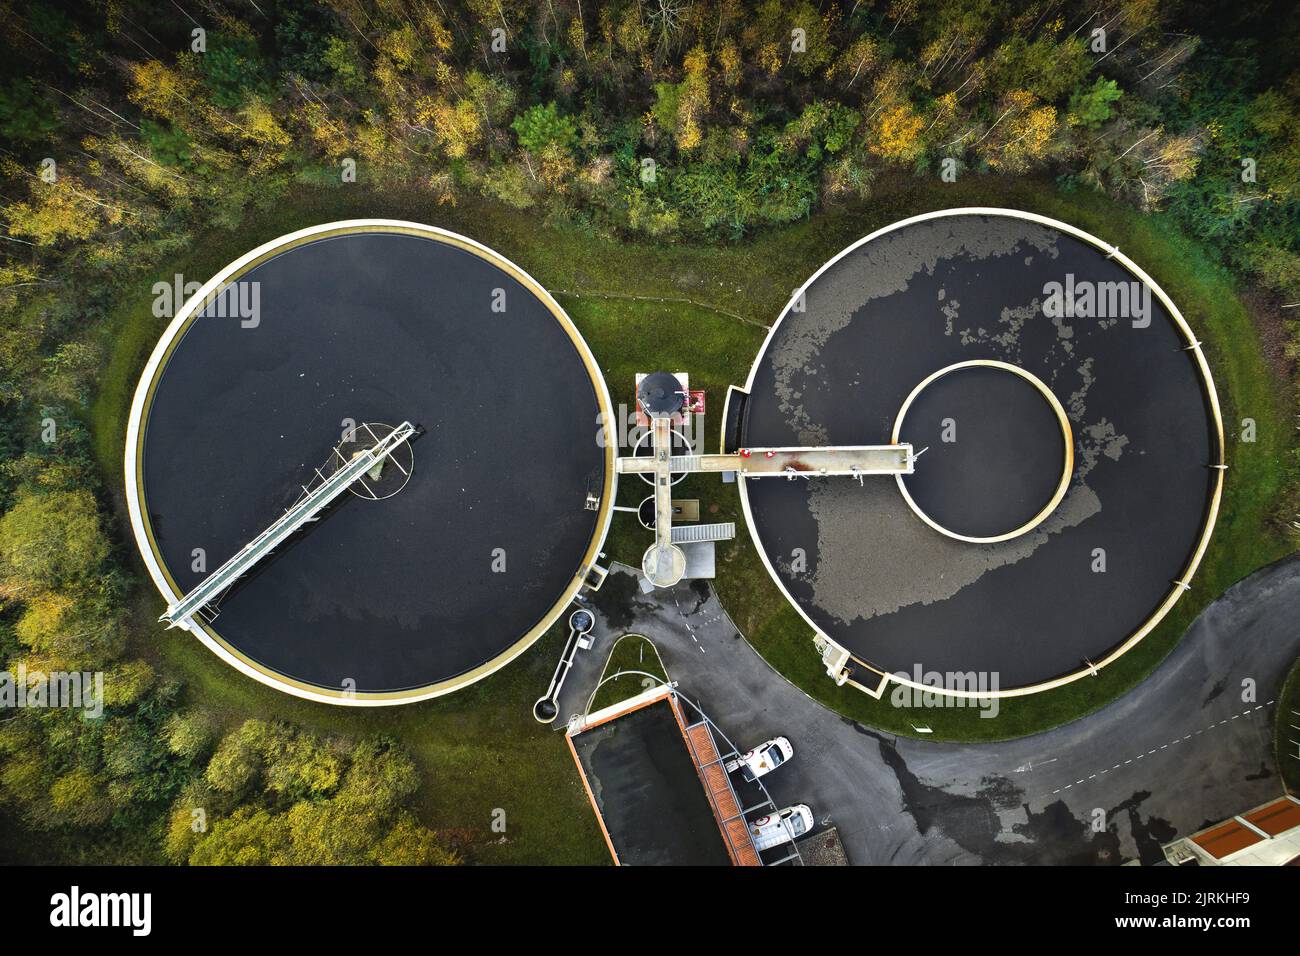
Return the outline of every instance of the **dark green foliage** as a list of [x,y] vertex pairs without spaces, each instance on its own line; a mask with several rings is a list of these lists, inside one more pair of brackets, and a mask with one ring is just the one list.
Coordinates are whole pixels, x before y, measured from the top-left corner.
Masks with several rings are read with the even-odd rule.
[[1111,104],[1123,95],[1116,81],[1098,77],[1091,87],[1078,87],[1070,97],[1069,112],[1072,118],[1084,127],[1094,128],[1111,117]]
[[209,37],[206,52],[199,55],[199,69],[212,94],[213,104],[225,108],[239,108],[251,96],[263,89],[265,66],[259,55],[256,43],[248,39],[217,34]]
[[[1219,250],[1223,257],[1243,271],[1253,268],[1253,259],[1268,250],[1300,251],[1300,189],[1293,172],[1299,145],[1294,138],[1294,127],[1277,127],[1262,121],[1268,102],[1254,92],[1258,87],[1254,63],[1247,51],[1223,52],[1211,50],[1197,55],[1190,74],[1190,96],[1166,107],[1172,121],[1191,129],[1211,129],[1214,134],[1206,137],[1196,177],[1174,185],[1169,194],[1169,211],[1188,232]],[[1290,271],[1280,263],[1272,262],[1279,285],[1286,286]],[[1244,181],[1245,159],[1255,160],[1255,183]],[[1280,193],[1272,202],[1259,200],[1271,187]],[[1292,294],[1300,294],[1300,288],[1291,283]],[[1287,111],[1294,117],[1294,101]]]
[[1053,37],[1045,36],[1032,40],[1018,34],[1000,45],[993,58],[992,67],[994,87],[1000,90],[1027,89],[1044,101],[1055,102],[1076,87],[1086,74],[1091,65],[1091,58],[1082,39],[1072,38],[1059,43]]
[[329,61],[332,51],[342,39],[338,34],[338,19],[328,7],[311,2],[298,5],[280,5],[274,32],[278,64],[280,71],[296,73],[308,79],[323,82],[329,80],[334,72]]
[[689,232],[704,233],[722,232],[736,238],[757,226],[787,223],[806,217],[811,211],[818,197],[816,160],[781,144],[773,134],[764,134],[746,156],[718,164],[692,163],[681,172],[668,177],[666,188],[675,206],[685,212],[684,229]]
[[804,144],[807,157],[816,162],[823,158],[823,152],[830,154],[839,153],[850,145],[861,120],[860,115],[857,111],[841,104],[818,100],[808,105],[796,120],[788,124],[785,129],[785,136],[796,144]]
[[34,144],[51,139],[59,127],[57,107],[51,96],[39,89],[29,78],[15,77],[0,85],[0,139],[17,144]]
[[191,145],[188,136],[181,130],[171,125],[157,122],[146,117],[141,120],[141,137],[148,146],[155,161],[167,166],[187,168],[191,162]]
[[572,118],[560,114],[555,101],[542,105],[535,105],[514,119],[511,125],[524,149],[537,153],[552,145],[566,151],[572,148],[577,138],[577,124]]
[[62,69],[74,75],[83,63],[87,62],[87,40],[85,34],[74,20],[70,11],[63,10],[56,6],[38,2],[30,5],[26,11],[29,25],[29,34],[40,42],[42,49],[54,57]]

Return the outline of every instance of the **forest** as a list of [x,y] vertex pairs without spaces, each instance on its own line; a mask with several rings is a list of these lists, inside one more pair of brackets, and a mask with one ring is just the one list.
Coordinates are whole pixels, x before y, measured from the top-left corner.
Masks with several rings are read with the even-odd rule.
[[104,672],[104,718],[57,708],[0,713],[0,846],[37,833],[65,842],[67,858],[209,863],[459,863],[458,841],[415,812],[421,774],[402,744],[381,734],[332,734],[278,720],[217,721],[151,654],[124,516],[97,455],[89,409],[114,346],[107,318],[129,285],[170,257],[306,191],[364,187],[398,196],[418,194],[448,209],[479,201],[604,242],[740,244],[829,208],[870,202],[891,178],[1039,177],[1064,194],[1095,191],[1150,215],[1206,247],[1274,324],[1287,370],[1300,351],[1300,7],[1288,2],[1223,4],[1209,0],[762,0],[467,0],[98,0],[72,4],[0,0],[0,240],[0,656],[9,672]]

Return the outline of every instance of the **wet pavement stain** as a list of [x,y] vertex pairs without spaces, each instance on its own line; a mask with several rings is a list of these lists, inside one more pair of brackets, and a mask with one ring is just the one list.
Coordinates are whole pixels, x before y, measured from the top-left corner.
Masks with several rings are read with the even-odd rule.
[[1212,686],[1202,703],[1203,708],[1207,706],[1221,695],[1226,687],[1227,677],[1221,679]]
[[1028,805],[1024,805],[1027,821],[1014,827],[1012,831],[1026,838],[1030,842],[1020,845],[1027,850],[1017,862],[1062,865],[1117,865],[1123,862],[1119,837],[1112,820],[1113,814],[1104,815],[1105,829],[1099,832],[1094,830],[1090,821],[1076,818],[1064,801],[1058,800],[1044,807],[1042,813],[1033,813]]
[[690,610],[683,613],[687,616],[692,616],[698,613],[704,605],[709,599],[711,592],[707,581],[702,579],[694,579],[689,582],[691,591],[696,601],[695,606]]
[[1152,865],[1163,859],[1162,845],[1172,840],[1178,832],[1167,820],[1154,816],[1143,819],[1138,811],[1139,806],[1152,795],[1150,791],[1138,791],[1116,808],[1113,813],[1126,812],[1134,841],[1137,846],[1140,862],[1144,865]]
[[631,625],[638,611],[652,612],[657,608],[653,603],[637,600],[635,596],[638,589],[637,580],[633,575],[608,575],[600,589],[591,594],[590,599],[591,603],[605,619],[607,626],[612,630],[623,630]]
[[981,779],[981,788],[977,791],[978,795],[987,797],[993,805],[1003,810],[1011,810],[1021,805],[1021,798],[1023,791],[1011,780],[1004,776],[987,776]]
[[903,811],[913,817],[918,830],[923,835],[936,828],[963,848],[984,858],[985,862],[1015,862],[998,859],[1004,854],[997,840],[1003,828],[988,791],[976,797],[956,794],[922,783],[909,769],[905,760],[892,744],[879,735],[862,728],[862,732],[877,739],[882,759],[895,775],[902,791]]
[[[902,791],[904,812],[912,816],[920,834],[935,829],[989,865],[1046,864],[1069,865],[1116,865],[1123,862],[1119,836],[1112,821],[1115,812],[1105,815],[1106,829],[1094,832],[1090,822],[1074,816],[1064,801],[1055,801],[1036,814],[1023,800],[1024,790],[1002,775],[983,778],[981,788],[973,795],[958,794],[923,782],[909,770],[905,760],[891,743],[863,728],[863,732],[879,741],[881,758],[893,770]],[[1017,839],[1007,840],[1008,830],[997,811],[1021,807],[1027,820],[1010,826],[1009,833]],[[1129,817],[1144,834],[1157,829],[1152,823],[1143,823],[1134,811]]]

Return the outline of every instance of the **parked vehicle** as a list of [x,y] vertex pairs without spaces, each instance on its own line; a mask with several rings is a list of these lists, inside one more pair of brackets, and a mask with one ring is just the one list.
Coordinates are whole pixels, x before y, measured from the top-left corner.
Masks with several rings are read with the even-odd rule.
[[794,753],[793,747],[788,739],[782,736],[768,740],[758,747],[743,754],[737,759],[726,764],[726,768],[729,773],[739,770],[746,781],[753,782],[791,759]]
[[760,816],[749,822],[750,835],[756,848],[760,852],[792,841],[810,832],[814,824],[814,818],[810,807],[804,804],[798,804],[780,810],[773,814]]

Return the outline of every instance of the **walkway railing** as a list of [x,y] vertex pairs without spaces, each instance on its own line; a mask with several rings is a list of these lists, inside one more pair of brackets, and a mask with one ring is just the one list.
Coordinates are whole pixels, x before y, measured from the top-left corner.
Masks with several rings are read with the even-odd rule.
[[404,422],[376,444],[364,450],[313,490],[309,492],[272,524],[182,598],[169,606],[159,620],[167,622],[168,627],[187,626],[193,616],[232,586],[237,580],[305,524],[315,519],[320,512],[415,434],[416,428],[411,422]]

